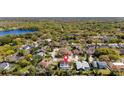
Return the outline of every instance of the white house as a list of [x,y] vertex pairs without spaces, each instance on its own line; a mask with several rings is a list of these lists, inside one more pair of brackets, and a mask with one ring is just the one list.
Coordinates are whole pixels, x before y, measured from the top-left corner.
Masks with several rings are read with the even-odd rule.
[[90,68],[90,67],[87,61],[82,61],[82,65],[84,70],[89,70]]
[[10,64],[6,62],[2,62],[4,63],[0,63],[0,69],[5,70],[9,69],[10,68]]
[[83,67],[83,66],[82,62],[78,61],[77,60],[76,65],[77,70],[85,69]]

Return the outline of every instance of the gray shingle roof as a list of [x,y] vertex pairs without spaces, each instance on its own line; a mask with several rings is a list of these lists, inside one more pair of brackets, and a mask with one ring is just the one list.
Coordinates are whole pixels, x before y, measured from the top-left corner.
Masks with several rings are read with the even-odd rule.
[[93,60],[92,65],[94,68],[104,69],[107,68],[107,63],[106,62],[94,61]]

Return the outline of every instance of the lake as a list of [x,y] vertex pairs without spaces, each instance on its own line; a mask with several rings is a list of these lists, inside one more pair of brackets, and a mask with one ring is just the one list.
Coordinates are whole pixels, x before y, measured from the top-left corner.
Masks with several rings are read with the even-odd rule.
[[25,34],[33,32],[35,32],[35,30],[23,30],[15,29],[17,30],[12,30],[0,31],[0,36],[13,35],[18,35]]

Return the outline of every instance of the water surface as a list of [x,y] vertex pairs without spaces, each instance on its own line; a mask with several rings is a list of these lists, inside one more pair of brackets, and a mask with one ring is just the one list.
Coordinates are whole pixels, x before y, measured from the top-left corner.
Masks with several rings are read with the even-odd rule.
[[25,34],[33,32],[35,32],[35,30],[23,30],[15,29],[17,30],[12,30],[0,31],[0,36],[13,35],[18,35]]

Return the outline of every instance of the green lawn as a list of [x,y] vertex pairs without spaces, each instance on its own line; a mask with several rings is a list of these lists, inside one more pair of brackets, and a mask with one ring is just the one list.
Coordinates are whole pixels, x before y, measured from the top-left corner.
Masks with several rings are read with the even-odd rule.
[[110,74],[111,71],[108,69],[99,69],[98,72],[104,74],[102,75],[106,75]]

